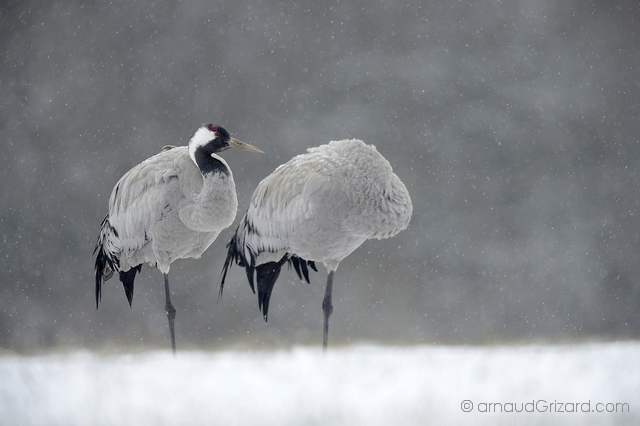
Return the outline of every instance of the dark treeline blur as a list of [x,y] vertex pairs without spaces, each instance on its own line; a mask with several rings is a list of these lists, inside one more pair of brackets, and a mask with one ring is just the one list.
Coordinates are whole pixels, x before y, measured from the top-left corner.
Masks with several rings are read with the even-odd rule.
[[[92,252],[111,189],[123,173],[167,144],[185,144],[198,125],[210,122],[224,126],[233,136],[262,148],[265,154],[223,153],[235,175],[240,203],[237,224],[257,183],[280,164],[311,147],[336,139],[361,138],[384,154],[413,195],[414,215],[409,229],[391,240],[369,241],[342,263],[336,274],[331,334],[335,344],[369,341],[397,344],[429,342],[479,343],[640,337],[639,195],[640,9],[637,1],[523,0],[455,1],[305,1],[293,3],[261,0],[107,2],[10,0],[0,4],[0,137],[4,158],[0,230],[0,348],[16,350],[82,346],[116,350],[168,345],[161,273],[145,264],[131,309],[116,278],[106,284],[100,309],[95,309]],[[217,302],[218,282],[232,228],[223,232],[201,259],[177,261],[171,269],[179,348],[258,347],[321,343],[321,303],[326,271],[313,274],[311,286],[300,282],[293,271],[284,271],[274,291],[268,324],[264,324],[242,270],[234,269],[223,297]]]

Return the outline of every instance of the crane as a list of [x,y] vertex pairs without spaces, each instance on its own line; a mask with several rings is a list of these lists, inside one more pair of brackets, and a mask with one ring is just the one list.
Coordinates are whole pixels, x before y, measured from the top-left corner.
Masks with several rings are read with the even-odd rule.
[[266,322],[272,290],[284,263],[293,266],[299,278],[309,283],[309,267],[317,272],[316,263],[323,263],[328,273],[322,307],[324,320],[323,331],[323,351],[327,350],[329,318],[333,311],[332,292],[334,274],[340,262],[368,239],[381,239],[391,237],[407,228],[412,214],[412,203],[406,187],[393,171],[391,165],[374,147],[356,139],[331,142],[308,150],[306,154],[298,155],[279,167],[270,175],[261,181],[253,194],[248,208],[228,245],[228,252],[221,275],[220,290],[221,296],[227,274],[233,262],[244,268],[251,288],[255,294],[254,275],[257,282],[258,305]]
[[100,231],[94,251],[95,258],[95,285],[96,307],[98,307],[104,282],[112,277],[114,272],[118,272],[128,301],[131,307],[134,291],[134,282],[136,274],[141,272],[142,264],[147,263],[155,267],[163,274],[166,300],[165,308],[169,324],[172,352],[176,353],[174,325],[176,310],[171,302],[168,276],[171,263],[177,259],[188,258],[199,258],[223,230],[234,222],[238,204],[233,175],[226,161],[217,154],[229,148],[235,148],[252,152],[263,152],[257,148],[235,139],[222,127],[210,123],[199,127],[189,141],[188,146],[175,147],[166,145],[160,153],[147,159],[124,174],[115,186],[110,196],[108,213],[102,222]]

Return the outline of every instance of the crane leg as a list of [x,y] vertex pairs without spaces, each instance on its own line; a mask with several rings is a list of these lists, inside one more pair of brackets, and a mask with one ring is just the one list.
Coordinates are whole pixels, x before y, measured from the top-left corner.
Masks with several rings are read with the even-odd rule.
[[175,334],[174,325],[176,313],[176,310],[173,305],[170,298],[170,292],[169,285],[168,274],[164,274],[164,281],[166,301],[165,309],[167,316],[169,324],[170,335],[173,354],[175,357],[176,353]]
[[326,352],[328,344],[328,338],[329,318],[333,311],[332,298],[332,293],[333,279],[334,271],[329,271],[327,281],[324,298],[322,305],[324,317],[323,338],[323,352]]

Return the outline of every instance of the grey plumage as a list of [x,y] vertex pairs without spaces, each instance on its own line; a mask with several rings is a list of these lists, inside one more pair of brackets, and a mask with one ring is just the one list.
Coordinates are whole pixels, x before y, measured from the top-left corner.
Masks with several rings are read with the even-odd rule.
[[309,149],[307,154],[297,156],[280,166],[260,183],[254,192],[249,206],[228,246],[228,253],[222,273],[220,289],[222,294],[227,273],[233,262],[244,268],[251,287],[254,291],[254,275],[257,282],[259,305],[266,322],[272,289],[283,265],[287,263],[293,266],[300,278],[309,281],[308,272],[309,267],[315,270],[315,262],[322,262],[329,272],[323,307],[325,317],[324,348],[327,344],[328,320],[332,310],[331,295],[334,272],[342,260],[368,239],[392,237],[408,226],[412,212],[412,203],[406,187],[393,172],[390,164],[374,147],[359,140],[342,140]]
[[[110,279],[114,272],[119,272],[129,304],[132,303],[135,276],[145,262],[157,267],[164,274],[168,316],[173,309],[168,288],[168,275],[172,261],[183,258],[199,258],[223,230],[232,224],[237,210],[237,199],[233,175],[226,161],[216,154],[228,148],[236,148],[257,152],[261,151],[230,136],[222,127],[209,124],[201,126],[190,139],[188,146],[175,147],[166,145],[160,153],[135,166],[122,177],[115,186],[110,197],[108,214],[103,221],[94,252],[96,256],[95,266],[96,306],[100,303],[103,282]],[[174,350],[176,345],[171,331]],[[170,330],[173,323],[170,317]]]

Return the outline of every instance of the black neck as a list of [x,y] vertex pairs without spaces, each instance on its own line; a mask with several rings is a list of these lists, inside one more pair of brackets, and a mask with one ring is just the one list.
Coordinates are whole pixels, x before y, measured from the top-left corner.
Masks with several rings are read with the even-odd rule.
[[205,175],[209,173],[223,173],[227,175],[230,173],[226,165],[221,161],[211,156],[212,152],[205,147],[201,147],[196,150],[195,155],[196,162],[202,174]]

